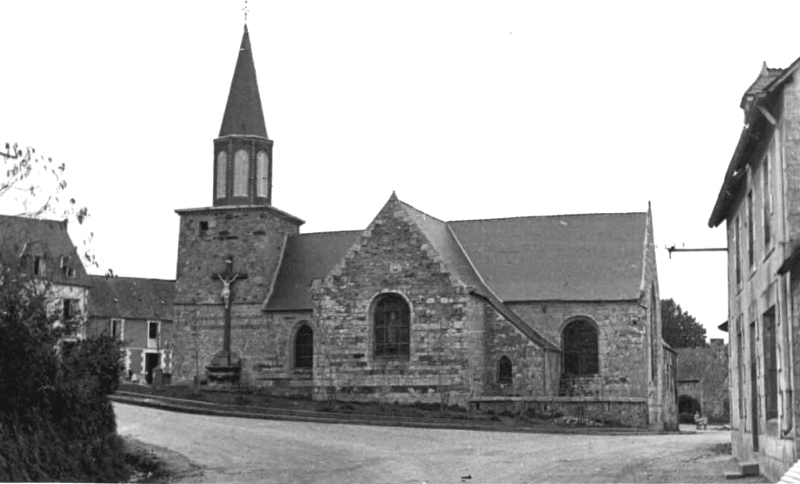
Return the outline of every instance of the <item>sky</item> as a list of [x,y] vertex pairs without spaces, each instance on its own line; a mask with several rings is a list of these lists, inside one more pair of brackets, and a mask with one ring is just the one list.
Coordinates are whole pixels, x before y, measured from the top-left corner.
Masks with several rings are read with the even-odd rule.
[[[727,266],[724,252],[666,253],[667,246],[694,248],[726,247],[724,226],[712,230],[706,225],[744,123],[739,101],[765,61],[771,67],[786,67],[800,55],[796,24],[799,2],[563,1],[250,1],[247,20],[269,137],[274,141],[273,205],[306,221],[302,233],[366,228],[394,190],[400,199],[444,221],[577,213],[643,212],[652,204],[661,298],[672,298],[707,328],[709,337],[728,337],[715,328],[727,319]],[[93,232],[92,248],[100,263],[89,272],[169,279],[175,278],[179,219],[174,210],[208,206],[212,204],[213,140],[218,134],[244,25],[243,1],[89,2],[0,1],[0,141],[17,142],[65,165],[69,193],[91,213],[84,227],[71,226],[76,241]]]

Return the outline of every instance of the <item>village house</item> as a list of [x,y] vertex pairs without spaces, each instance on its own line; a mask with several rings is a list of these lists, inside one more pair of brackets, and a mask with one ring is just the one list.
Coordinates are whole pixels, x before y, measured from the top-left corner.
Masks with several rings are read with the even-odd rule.
[[172,367],[171,335],[173,330],[173,316],[174,280],[165,280],[123,277],[89,276],[90,287],[87,314],[87,335],[108,334],[120,340],[124,348],[124,357],[125,377],[128,381],[153,383],[154,370],[159,369],[164,373],[170,374]]
[[763,474],[775,482],[797,460],[800,441],[796,426],[800,404],[795,388],[800,388],[794,368],[800,361],[800,349],[794,336],[800,312],[800,194],[800,84],[796,75],[800,62],[800,58],[786,69],[772,69],[764,65],[755,81],[744,93],[740,106],[744,112],[744,127],[728,167],[708,224],[711,228],[726,223],[728,255],[728,328],[730,335],[729,377],[730,381],[732,442],[733,455],[741,462],[757,462]]
[[273,142],[267,134],[248,32],[245,28],[219,135],[214,141],[211,206],[177,210],[180,217],[177,271],[175,285],[171,369],[173,382],[201,381],[210,385],[246,385],[279,394],[361,401],[447,403],[482,410],[507,408],[550,415],[564,413],[632,426],[665,429],[677,428],[676,354],[661,339],[661,320],[651,212],[570,215],[444,222],[413,207],[393,193],[363,230],[300,234],[303,220],[272,206]]
[[728,373],[728,350],[722,339],[711,339],[708,347],[677,348],[679,410],[680,416],[684,422],[692,422],[694,414],[698,411],[712,423],[729,423],[730,417],[730,403]]
[[4,257],[9,257],[19,263],[21,273],[31,277],[40,289],[48,291],[48,310],[58,317],[58,321],[71,321],[77,323],[77,329],[72,338],[80,338],[85,336],[86,311],[89,288],[89,280],[85,269],[67,230],[68,225],[67,220],[59,221],[16,216],[0,215],[0,231]]

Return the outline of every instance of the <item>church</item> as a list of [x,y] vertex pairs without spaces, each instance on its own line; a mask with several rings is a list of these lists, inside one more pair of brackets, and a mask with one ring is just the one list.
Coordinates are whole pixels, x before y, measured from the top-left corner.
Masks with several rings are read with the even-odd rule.
[[245,27],[218,138],[214,140],[211,206],[176,210],[180,218],[177,272],[175,280],[169,368],[173,383],[201,382],[210,386],[245,385],[277,395],[299,395],[321,400],[443,403],[475,408],[522,408],[581,414],[641,427],[660,429],[677,427],[676,353],[663,342],[651,210],[629,213],[538,216],[483,220],[443,221],[406,203],[392,192],[365,229],[301,234],[303,220],[273,206],[273,143],[267,133],[248,32]]

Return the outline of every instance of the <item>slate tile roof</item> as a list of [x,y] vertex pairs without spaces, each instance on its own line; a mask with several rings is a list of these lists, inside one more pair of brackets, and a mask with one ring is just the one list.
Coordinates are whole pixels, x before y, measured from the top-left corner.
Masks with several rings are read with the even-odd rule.
[[350,246],[355,243],[360,231],[343,231],[338,232],[314,233],[295,235],[288,238],[279,270],[275,282],[272,293],[267,302],[265,309],[274,311],[287,310],[311,310],[311,284],[314,279],[322,279],[345,255]]
[[[14,251],[15,257],[43,255],[46,261],[46,277],[53,282],[58,283],[77,285],[88,285],[87,275],[81,259],[70,237],[67,229],[68,225],[66,220],[62,221],[38,219],[16,216],[0,215],[0,240],[3,245],[2,251]],[[67,277],[60,272],[60,263],[62,255],[69,257],[69,265],[74,271],[74,277]]]
[[89,293],[88,312],[88,317],[107,318],[148,319],[165,321],[173,319],[173,303],[175,291],[175,280],[168,280],[122,277],[89,276],[91,284]]
[[238,57],[220,130],[219,137],[230,135],[253,135],[267,138],[267,134],[257,81],[255,69],[247,26],[245,26]]
[[486,284],[504,301],[535,301],[540,300],[591,301],[634,300],[639,299],[643,270],[647,214],[641,213],[591,214],[528,217],[450,222],[450,226]]

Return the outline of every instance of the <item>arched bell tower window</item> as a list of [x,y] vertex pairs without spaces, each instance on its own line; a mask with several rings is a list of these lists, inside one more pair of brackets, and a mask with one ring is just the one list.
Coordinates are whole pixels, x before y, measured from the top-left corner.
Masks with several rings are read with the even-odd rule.
[[264,151],[259,151],[257,155],[256,176],[256,192],[258,197],[267,197],[269,188],[269,159],[268,154]]
[[388,357],[405,358],[409,357],[410,323],[410,307],[403,297],[398,294],[383,294],[377,298],[373,307],[374,345],[374,355],[380,357]]
[[564,365],[564,374],[572,376],[580,376],[597,374],[599,370],[598,351],[598,337],[596,328],[591,322],[585,319],[578,319],[567,324],[562,331],[562,338]]
[[248,152],[244,150],[240,150],[236,152],[234,160],[234,176],[233,195],[239,197],[244,197],[248,196],[249,155]]
[[215,194],[216,198],[226,198],[227,178],[227,153],[224,151],[220,151],[217,156],[216,163],[216,189]]
[[303,324],[298,330],[295,336],[294,349],[294,368],[313,368],[313,331],[309,325]]
[[499,361],[498,366],[498,383],[503,384],[511,384],[513,377],[513,369],[511,360],[506,356],[502,356]]

